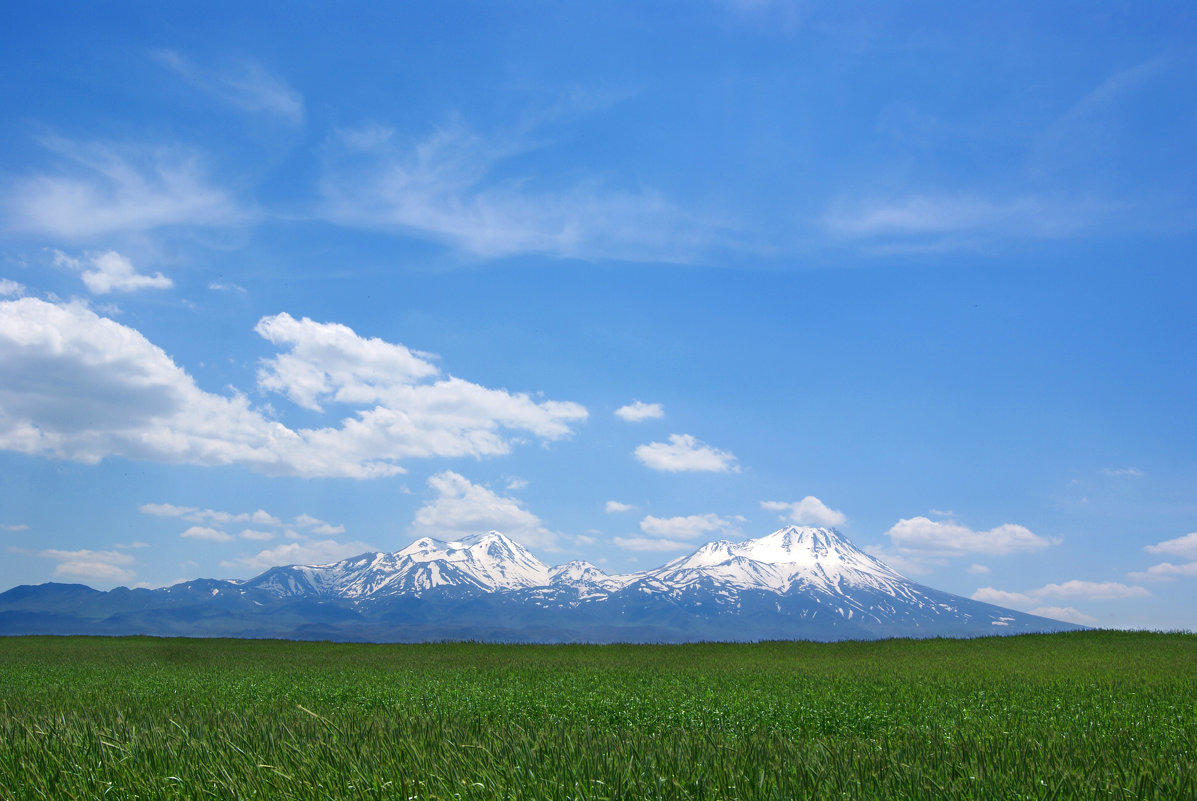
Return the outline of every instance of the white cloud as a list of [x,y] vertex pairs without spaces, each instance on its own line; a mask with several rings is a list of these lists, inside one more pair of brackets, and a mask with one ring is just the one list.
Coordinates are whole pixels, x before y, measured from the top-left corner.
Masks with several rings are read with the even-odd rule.
[[44,549],[37,552],[37,556],[54,560],[58,562],[54,570],[54,577],[72,577],[96,579],[116,583],[128,583],[135,577],[135,572],[127,567],[136,563],[134,558],[129,554],[118,551],[99,551],[87,549],[70,551],[55,549]]
[[641,532],[660,538],[691,539],[715,532],[733,536],[740,535],[739,523],[743,522],[743,517],[725,518],[712,513],[707,514],[662,518],[647,516],[640,521]]
[[605,505],[605,510],[607,514],[611,514],[625,512],[633,510],[637,507],[612,500],[608,500]]
[[1040,606],[1045,598],[1078,598],[1090,600],[1121,600],[1150,597],[1151,593],[1145,588],[1113,582],[1095,582],[1071,580],[1061,583],[1050,583],[1039,588],[1020,592],[1010,592],[988,587],[980,588],[971,595],[972,599],[1011,608],[1021,609],[1037,615],[1075,622],[1086,622],[1082,618],[1087,616],[1070,607],[1052,607]]
[[229,542],[233,540],[232,536],[222,531],[208,527],[198,526],[192,526],[180,534],[180,537],[200,540],[212,542]]
[[911,250],[949,250],[972,247],[989,240],[1013,237],[1047,239],[1071,236],[1100,222],[1114,210],[1108,206],[1079,199],[1030,195],[997,199],[961,194],[916,194],[893,198],[872,198],[854,201],[839,201],[823,219],[825,229],[835,237],[891,246],[896,253]]
[[982,575],[990,573],[990,568],[982,564],[974,563],[969,566],[967,573],[971,575]]
[[198,523],[207,522],[220,524],[241,523],[251,523],[258,525],[278,526],[282,524],[280,519],[261,509],[251,513],[232,513],[216,510],[167,504],[142,504],[138,510],[145,514],[164,517],[180,517],[189,521]]
[[339,133],[339,150],[330,150],[322,182],[325,216],[342,225],[420,234],[488,259],[535,253],[567,258],[690,261],[726,234],[729,228],[723,219],[700,219],[685,212],[657,192],[639,187],[629,190],[612,187],[597,179],[516,174],[511,171],[525,169],[517,157],[545,143],[542,136],[531,133],[485,138],[456,123],[440,128],[421,141],[398,143],[393,131],[375,126]]
[[981,587],[970,596],[974,600],[1006,607],[1026,607],[1039,603],[1038,599],[1029,594],[1005,591],[990,587]]
[[506,487],[508,490],[517,491],[527,488],[529,482],[525,479],[517,477],[510,477],[507,482]]
[[12,532],[22,532],[28,530],[30,527],[26,524],[7,524],[3,525],[0,525],[0,530]]
[[623,550],[640,551],[670,551],[694,548],[693,544],[685,542],[665,539],[652,538],[622,537],[613,537],[614,544]]
[[81,143],[50,137],[41,143],[59,159],[59,168],[56,172],[31,175],[13,181],[2,201],[9,227],[71,239],[81,239],[120,232],[142,232],[175,225],[222,226],[244,222],[250,217],[228,194],[210,184],[196,155],[178,148],[121,146],[102,143]]
[[54,251],[54,264],[82,272],[82,279],[90,291],[96,294],[107,294],[111,292],[129,292],[147,288],[164,289],[172,287],[174,283],[160,272],[152,276],[137,273],[132,263],[125,257],[114,251],[87,254],[83,260],[71,257],[60,251]]
[[1168,540],[1152,545],[1145,546],[1143,550],[1149,553],[1158,554],[1169,554],[1189,558],[1197,558],[1197,532],[1193,532],[1183,536]]
[[193,507],[184,507],[166,503],[162,504],[151,503],[139,505],[139,511],[145,514],[156,516],[173,517],[179,517],[198,511]]
[[291,125],[298,125],[303,121],[304,107],[302,96],[283,81],[254,62],[245,62],[220,69],[205,68],[197,65],[174,51],[165,50],[154,53],[158,61],[173,70],[197,88],[224,103],[247,112],[268,114],[281,119]]
[[[25,298],[0,302],[0,448],[93,464],[109,456],[173,463],[208,465],[243,465],[263,474],[371,478],[404,472],[400,459],[436,456],[482,456],[508,453],[512,444],[501,429],[526,432],[552,441],[572,434],[570,424],[586,418],[586,409],[572,402],[542,401],[449,378],[427,385],[404,385],[371,372],[372,363],[354,343],[366,343],[365,353],[384,352],[380,365],[394,367],[396,351],[386,347],[372,349],[365,339],[335,340],[329,348],[345,355],[346,362],[337,366],[327,350],[294,350],[284,372],[269,372],[280,380],[277,387],[305,398],[372,405],[341,421],[341,428],[293,429],[265,417],[238,391],[226,397],[203,392],[187,373],[137,331],[100,316],[80,303],[62,304]],[[287,343],[298,345],[309,333],[343,328],[296,321],[282,314],[259,325]],[[319,374],[315,390],[293,377]]]
[[1072,607],[1044,606],[1029,610],[1030,614],[1057,620],[1074,623],[1081,625],[1091,626],[1097,624],[1097,619]]
[[15,296],[19,296],[23,294],[26,288],[23,285],[15,281],[8,279],[0,279],[0,297]]
[[1114,582],[1095,582],[1072,580],[1066,582],[1048,584],[1036,590],[1029,592],[1037,597],[1079,597],[1091,599],[1119,599],[1149,597],[1151,594],[1146,588]]
[[1146,571],[1129,573],[1128,577],[1134,580],[1165,581],[1171,581],[1178,577],[1197,576],[1197,560],[1184,564],[1175,564],[1166,562],[1151,566]]
[[659,419],[664,417],[663,405],[659,403],[644,403],[636,400],[633,403],[623,406],[615,410],[614,414],[624,420],[630,422],[638,422],[651,419]]
[[309,540],[290,542],[233,560],[225,560],[220,563],[223,568],[245,568],[258,572],[277,566],[294,565],[311,565],[331,563],[374,550],[368,545],[358,541],[343,542],[331,539],[315,541]]
[[321,402],[360,404],[378,403],[409,389],[416,380],[437,375],[439,371],[424,355],[415,353],[402,345],[388,343],[378,338],[363,339],[347,326],[333,323],[317,323],[307,318],[298,320],[285,313],[260,319],[254,331],[273,344],[290,348],[287,353],[265,359],[258,375],[258,383],[261,388],[283,394],[302,407],[322,412]]
[[1121,477],[1130,478],[1140,478],[1145,474],[1142,470],[1132,467],[1126,467],[1124,468],[1105,468],[1101,471],[1107,476],[1117,478]]
[[295,519],[294,524],[299,527],[306,528],[314,534],[328,536],[344,533],[345,529],[344,525],[334,525],[304,513]]
[[426,536],[445,541],[495,530],[526,546],[554,549],[558,542],[558,535],[547,529],[536,515],[522,507],[517,500],[500,496],[485,487],[473,483],[455,472],[445,471],[429,477],[428,484],[435,494],[433,499],[417,510],[408,533],[417,538]]
[[289,352],[265,361],[258,380],[263,389],[283,393],[300,405],[319,412],[322,402],[375,406],[370,411],[362,411],[341,430],[312,432],[312,443],[335,450],[349,447],[395,459],[406,457],[502,455],[510,451],[510,443],[498,430],[526,431],[549,441],[570,436],[572,423],[588,418],[585,408],[573,402],[536,401],[527,395],[486,388],[454,377],[440,378],[432,383],[416,383],[425,378],[439,377],[439,370],[422,354],[376,339],[363,339],[346,326],[301,320],[282,314],[261,319],[256,330],[273,344],[290,347]]
[[807,496],[798,502],[789,502],[767,501],[761,502],[761,507],[766,510],[784,512],[780,519],[799,525],[834,527],[846,523],[846,516],[840,511],[831,509],[814,496]]
[[1035,534],[1023,526],[1012,524],[1001,525],[987,531],[975,531],[953,522],[934,521],[922,516],[901,520],[886,532],[895,547],[904,553],[946,556],[958,556],[970,553],[999,555],[1040,550],[1058,542]]
[[238,535],[239,538],[247,540],[258,541],[269,541],[275,538],[275,533],[252,529],[243,529]]
[[914,554],[899,551],[879,545],[865,545],[862,550],[904,575],[927,575],[933,573],[935,569],[947,565],[948,561],[942,557],[923,554]]
[[733,453],[709,446],[688,434],[670,435],[668,443],[654,442],[636,447],[633,455],[649,468],[660,471],[674,472],[689,471],[718,472],[740,471]]

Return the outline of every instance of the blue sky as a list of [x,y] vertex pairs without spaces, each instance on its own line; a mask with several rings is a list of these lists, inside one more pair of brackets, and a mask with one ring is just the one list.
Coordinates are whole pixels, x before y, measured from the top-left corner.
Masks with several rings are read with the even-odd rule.
[[1192,264],[1197,227],[1197,13],[1189,3],[905,4],[762,2],[550,4],[6,4],[0,20],[0,588],[49,581],[158,586],[196,577],[247,577],[272,564],[329,561],[370,549],[397,550],[421,534],[448,537],[498,527],[552,563],[584,558],[614,573],[652,567],[713,539],[758,537],[788,522],[834,526],[915,579],[951,592],[1107,627],[1197,628],[1197,272]]

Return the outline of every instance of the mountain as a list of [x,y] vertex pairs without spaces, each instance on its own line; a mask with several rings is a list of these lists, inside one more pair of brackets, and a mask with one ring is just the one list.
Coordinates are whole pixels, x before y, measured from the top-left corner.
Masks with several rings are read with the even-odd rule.
[[798,639],[824,640],[978,635],[1067,630],[1081,627],[978,602],[918,584],[857,548],[835,529],[788,526],[758,539],[712,542],[662,566],[633,574],[611,575],[581,560],[549,568],[521,545],[496,531],[445,542],[425,537],[394,553],[368,553],[330,564],[276,567],[248,580],[201,579],[154,590],[120,588],[104,593],[79,585],[48,584],[17,587],[0,595],[0,634],[126,634],[258,637],[363,641],[419,641],[453,639],[542,642],[582,642]]

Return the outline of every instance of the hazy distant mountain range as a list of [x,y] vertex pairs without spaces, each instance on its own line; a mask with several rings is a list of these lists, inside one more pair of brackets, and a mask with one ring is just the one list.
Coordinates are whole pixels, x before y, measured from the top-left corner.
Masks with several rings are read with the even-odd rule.
[[0,594],[0,634],[73,634],[260,637],[370,641],[483,640],[541,642],[663,642],[784,639],[836,640],[893,637],[967,636],[1069,630],[1082,627],[990,605],[916,584],[861,550],[834,529],[789,526],[755,540],[714,542],[653,570],[613,576],[584,561],[548,567],[520,544],[495,531],[447,543],[423,537],[397,553],[368,553],[332,564],[276,567],[248,580],[199,579],[155,590],[119,588],[104,593],[76,583],[21,586]]

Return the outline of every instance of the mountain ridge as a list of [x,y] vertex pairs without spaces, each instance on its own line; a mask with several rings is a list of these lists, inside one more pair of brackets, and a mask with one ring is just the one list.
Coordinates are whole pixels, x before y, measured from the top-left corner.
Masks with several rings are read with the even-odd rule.
[[246,580],[198,579],[154,590],[120,588],[83,597],[80,585],[28,585],[0,594],[0,634],[49,633],[197,634],[201,636],[280,636],[293,638],[397,641],[466,638],[542,642],[689,641],[697,639],[868,639],[893,636],[958,636],[1083,628],[975,601],[915,583],[830,528],[787,526],[757,539],[708,542],[689,554],[641,572],[611,575],[589,562],[575,561],[549,567],[518,542],[495,530],[446,541],[424,536],[395,553],[369,552],[327,564],[277,566]]

